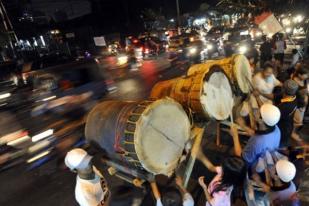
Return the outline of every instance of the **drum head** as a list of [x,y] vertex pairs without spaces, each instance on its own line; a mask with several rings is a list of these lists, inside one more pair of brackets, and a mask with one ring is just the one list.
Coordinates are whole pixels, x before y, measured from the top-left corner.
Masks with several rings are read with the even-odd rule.
[[227,119],[230,115],[232,111],[233,105],[233,94],[231,86],[228,78],[219,66],[215,66],[211,68],[209,73],[205,77],[203,87],[203,91],[201,97],[201,103],[206,113],[210,115],[210,117],[214,118],[217,120],[223,120]]
[[158,174],[171,175],[177,166],[180,158],[181,157],[186,143],[190,137],[190,122],[185,112],[180,104],[171,99],[162,99],[154,102],[144,111],[137,123],[134,138],[135,149],[139,160],[146,170],[154,174]]
[[238,85],[240,89],[243,93],[249,93],[250,89],[250,84],[252,80],[252,73],[248,59],[243,55],[237,55],[234,60],[234,69],[233,67],[234,74],[236,78]]

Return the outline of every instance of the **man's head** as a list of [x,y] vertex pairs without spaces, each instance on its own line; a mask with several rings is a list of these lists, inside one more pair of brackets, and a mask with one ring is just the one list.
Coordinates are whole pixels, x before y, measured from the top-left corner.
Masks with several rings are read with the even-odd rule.
[[283,87],[284,94],[290,96],[295,96],[298,89],[298,85],[294,80],[288,79],[290,80],[285,81]]
[[177,188],[173,187],[167,187],[162,193],[162,202],[163,206],[181,206],[183,205],[182,196],[180,192]]
[[243,181],[245,178],[246,173],[247,169],[246,164],[242,158],[236,157],[227,157],[229,158],[225,158],[222,164],[223,175],[222,176],[222,184],[230,186],[234,185],[232,186],[242,185]]
[[262,39],[264,42],[267,41],[267,37],[268,36],[264,35],[263,34]]
[[263,121],[267,126],[272,127],[276,125],[279,121],[281,116],[280,110],[275,106],[271,104],[263,104],[260,109],[261,116]]
[[88,153],[84,150],[79,148],[75,148],[68,152],[65,158],[65,164],[70,170],[74,171],[78,171],[89,170],[90,167],[91,169],[91,162],[92,156],[88,155]]
[[276,164],[275,166],[277,174],[280,180],[286,183],[287,183],[293,180],[296,174],[296,169],[295,165],[291,162],[287,160],[279,160]]
[[296,71],[300,69],[301,67],[302,69],[302,63],[301,62],[297,62],[295,65],[295,69]]
[[262,74],[265,79],[268,78],[270,78],[272,76],[274,71],[273,70],[273,65],[269,63],[265,63],[264,67],[263,68]]
[[296,69],[295,76],[297,77],[301,80],[305,80],[308,79],[309,75],[308,74],[308,70],[302,67],[300,68],[297,70]]

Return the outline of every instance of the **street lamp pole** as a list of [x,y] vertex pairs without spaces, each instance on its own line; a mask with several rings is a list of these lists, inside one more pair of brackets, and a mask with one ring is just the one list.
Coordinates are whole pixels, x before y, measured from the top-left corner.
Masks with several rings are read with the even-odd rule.
[[180,35],[180,11],[179,4],[179,0],[176,0],[176,4],[177,14],[177,22],[178,32]]

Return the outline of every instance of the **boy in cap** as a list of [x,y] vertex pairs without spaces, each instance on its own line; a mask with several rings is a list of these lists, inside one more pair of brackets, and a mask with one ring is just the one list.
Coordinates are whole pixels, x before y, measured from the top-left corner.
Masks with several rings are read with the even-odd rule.
[[281,136],[280,147],[285,147],[290,146],[290,140],[293,129],[293,120],[294,114],[297,108],[297,103],[296,94],[298,90],[298,86],[296,82],[294,80],[288,79],[290,80],[285,81],[283,87],[283,98],[281,99],[279,104],[277,105],[280,111],[281,115],[280,122],[279,120],[278,127],[279,127],[281,132]]
[[[252,165],[257,159],[257,158],[267,150],[275,150],[279,148],[281,134],[280,130],[276,124],[279,122],[281,114],[279,109],[275,106],[271,104],[265,104],[261,106],[260,111],[262,120],[259,120],[259,124],[261,129],[255,132],[255,135],[250,138],[247,144],[241,153],[243,158],[248,164],[248,165]],[[239,145],[236,139],[234,139],[234,144]],[[240,153],[239,151],[235,153]]]
[[296,168],[294,164],[287,160],[284,159],[277,161],[275,167],[275,174],[280,180],[281,181],[281,185],[275,187],[271,187],[270,198],[270,202],[274,205],[280,205],[280,203],[288,200],[292,200],[296,192],[296,187],[292,180],[293,180],[296,174]]
[[75,196],[76,200],[80,206],[96,206],[103,205],[102,203],[104,200],[107,193],[107,188],[102,189],[102,185],[101,180],[103,177],[95,167],[93,167],[91,162],[92,156],[88,155],[88,153],[84,150],[79,148],[75,148],[68,152],[65,158],[65,163],[68,168],[72,171],[77,172],[76,184],[75,191]]

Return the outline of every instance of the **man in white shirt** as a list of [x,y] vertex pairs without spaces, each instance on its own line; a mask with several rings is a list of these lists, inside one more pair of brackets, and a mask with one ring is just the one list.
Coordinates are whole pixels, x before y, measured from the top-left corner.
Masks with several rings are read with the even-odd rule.
[[284,52],[286,48],[287,48],[286,43],[283,39],[283,34],[278,34],[277,41],[276,39],[275,46],[274,55],[275,59],[280,61],[282,65],[284,62]]
[[300,57],[299,53],[297,49],[293,49],[292,51],[293,57],[292,55],[292,60],[290,66],[289,65],[290,68],[295,67],[295,65],[299,62],[300,58]]
[[280,81],[274,76],[273,66],[270,64],[266,63],[262,71],[256,74],[253,78],[253,86],[255,90],[254,90],[253,94],[256,98],[257,104],[261,106],[261,104],[270,103],[271,105],[274,98],[273,91],[276,86],[280,86],[282,85]]
[[103,202],[108,191],[106,186],[102,187],[102,181],[103,177],[101,174],[91,163],[92,156],[88,155],[88,153],[84,150],[79,148],[75,148],[68,152],[65,158],[65,163],[68,168],[72,171],[77,172],[76,184],[75,191],[75,196],[76,200],[80,206],[101,206]]

